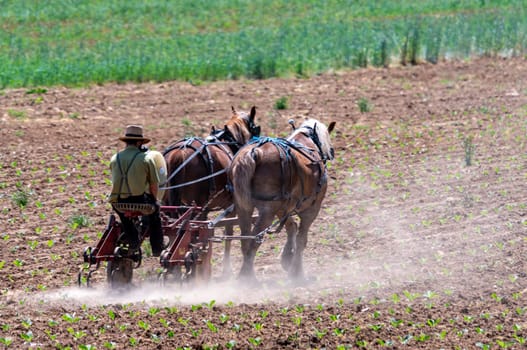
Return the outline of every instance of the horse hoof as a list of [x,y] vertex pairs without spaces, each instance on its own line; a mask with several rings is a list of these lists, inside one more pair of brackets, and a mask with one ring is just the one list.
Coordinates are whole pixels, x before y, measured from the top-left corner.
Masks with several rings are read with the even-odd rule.
[[281,259],[281,264],[282,268],[286,271],[288,271],[291,265],[292,258],[292,254],[282,254]]
[[261,283],[257,280],[255,276],[243,275],[239,275],[237,279],[238,281],[238,283],[242,284],[245,286],[253,287],[257,287],[261,286]]
[[300,287],[304,287],[310,285],[311,285],[317,282],[317,278],[314,276],[290,276],[290,281],[293,286]]
[[232,272],[228,271],[224,271],[215,279],[220,282],[224,282],[230,280],[232,277]]

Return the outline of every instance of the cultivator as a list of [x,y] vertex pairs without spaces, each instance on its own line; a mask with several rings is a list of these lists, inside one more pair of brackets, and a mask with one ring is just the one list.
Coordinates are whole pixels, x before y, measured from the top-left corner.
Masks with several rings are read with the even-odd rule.
[[[181,281],[207,281],[211,275],[212,241],[217,241],[218,237],[214,240],[214,226],[212,222],[195,220],[201,212],[201,208],[196,206],[185,207],[181,206],[161,206],[160,210],[162,223],[163,235],[169,238],[169,243],[166,249],[161,253],[160,262],[163,272],[159,275],[163,282],[169,275],[173,275],[175,279]],[[106,267],[107,281],[111,287],[117,287],[129,284],[132,280],[133,270],[141,265],[142,259],[142,250],[129,251],[127,243],[123,239],[123,231],[121,223],[117,221],[116,215],[112,214],[105,230],[96,247],[87,247],[83,252],[84,264],[78,275],[78,285],[85,284],[89,286],[93,272],[97,271],[103,262],[107,262]],[[151,213],[150,209],[141,204],[127,204],[128,208],[121,208],[125,214],[133,220],[139,232],[141,242],[149,236],[148,227],[141,221],[141,216]],[[221,221],[214,223],[221,225]]]

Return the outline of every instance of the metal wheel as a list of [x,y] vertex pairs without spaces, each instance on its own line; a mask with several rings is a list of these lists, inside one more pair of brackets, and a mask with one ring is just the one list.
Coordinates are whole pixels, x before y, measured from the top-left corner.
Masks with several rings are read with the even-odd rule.
[[180,285],[182,284],[182,275],[181,266],[170,266],[172,267],[165,268],[159,275],[158,280],[161,286],[165,286],[170,283],[176,283]]
[[182,278],[185,283],[192,283],[196,280],[197,272],[197,266],[198,266],[197,262],[198,254],[194,249],[188,251],[185,255],[184,260],[185,260],[184,264],[185,270],[184,274]]
[[106,270],[107,274],[107,281],[111,288],[118,288],[129,285],[131,283],[133,276],[134,261],[130,258],[119,256],[119,254],[115,254],[114,260],[108,261]]

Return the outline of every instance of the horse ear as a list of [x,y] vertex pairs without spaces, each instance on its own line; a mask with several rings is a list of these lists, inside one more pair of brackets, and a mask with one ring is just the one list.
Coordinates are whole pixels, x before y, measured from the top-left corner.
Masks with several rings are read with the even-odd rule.
[[331,133],[333,130],[336,124],[336,122],[334,121],[332,122],[331,122],[328,128],[328,133]]
[[211,133],[215,133],[216,130],[214,124],[211,128]]
[[291,125],[293,131],[297,129],[296,128],[294,118],[293,120],[292,118],[288,120],[288,124]]
[[231,106],[231,107],[233,114],[236,114],[236,110],[235,110],[234,106]]
[[256,108],[257,107],[253,106],[250,111],[250,115],[249,117],[250,121],[254,121],[255,116],[256,112]]

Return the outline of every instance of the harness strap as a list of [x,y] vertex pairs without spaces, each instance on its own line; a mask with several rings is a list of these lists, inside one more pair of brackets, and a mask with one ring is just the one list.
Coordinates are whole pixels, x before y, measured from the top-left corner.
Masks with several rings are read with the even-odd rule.
[[[195,151],[181,164],[172,172],[165,182],[161,185],[160,189],[167,190],[179,188],[191,185],[202,181],[209,180],[209,191],[211,195],[217,192],[216,186],[213,178],[226,172],[226,169],[222,169],[218,171],[214,172],[214,158],[209,147],[210,145],[218,146],[229,158],[232,162],[233,156],[229,146],[232,142],[220,142],[214,135],[215,141],[212,142],[195,137],[179,141],[165,150],[163,154],[165,155],[174,150],[179,149],[191,148]],[[196,155],[201,157],[209,173],[207,176],[180,184],[168,186],[163,186],[170,183],[170,179],[171,181]],[[195,141],[199,142],[202,145],[198,148],[191,145]],[[205,149],[206,156],[202,155]],[[178,144],[184,141],[184,144]]]
[[[205,161],[205,166],[209,168],[208,169],[209,174],[213,173],[214,167],[214,160],[212,156],[211,151],[209,147],[205,147],[205,150],[207,154],[207,160],[209,161]],[[209,181],[209,194],[211,194],[215,192],[216,190],[215,182],[213,181]]]
[[[305,179],[304,175],[302,172],[298,172],[300,181],[301,191],[301,195],[297,202],[295,206],[295,208],[299,208],[302,203],[306,198],[304,193]],[[291,153],[291,158],[294,164],[294,166],[298,167],[298,158],[293,154],[295,153]],[[290,184],[292,188],[292,184],[293,178],[292,180],[292,175],[290,175]]]
[[[308,159],[319,168],[320,177],[317,183],[316,193],[318,193],[326,181],[326,174],[325,169],[321,166],[322,161],[315,158],[315,151],[312,149],[296,141],[279,138],[273,138],[268,137],[264,138],[261,138],[250,143],[257,143],[257,148],[268,142],[273,144],[279,152],[280,160],[280,165],[281,185],[280,195],[276,196],[265,196],[253,195],[255,199],[267,201],[287,200],[291,200],[291,194],[286,191],[286,177],[289,181],[290,185],[292,185],[293,177],[292,179],[291,167],[288,166],[289,162],[293,162],[295,166],[298,166],[298,157],[290,150],[292,149],[296,150]],[[295,206],[297,209],[306,198],[304,190],[305,188],[305,178],[304,174],[300,173],[299,176],[302,193]]]
[[317,147],[318,149],[319,155],[321,159],[324,163],[328,160],[327,159],[324,155],[322,150],[322,146],[320,140],[316,131],[316,125],[315,123],[315,127],[306,126],[302,127],[306,129],[309,131],[309,134],[303,134],[312,140]]
[[[178,149],[183,149],[187,148],[187,147],[195,150],[195,152],[181,164],[180,164],[178,168],[172,172],[165,182],[160,185],[165,185],[169,183],[178,172],[183,168],[196,156],[201,153],[201,152],[205,146],[202,142],[202,146],[198,149],[194,148],[191,144],[194,140],[201,142],[201,140],[197,138],[191,138],[187,140],[186,140],[185,144],[177,146],[173,145],[165,150],[163,153],[164,156],[173,150]],[[179,141],[177,144],[182,141]]]

